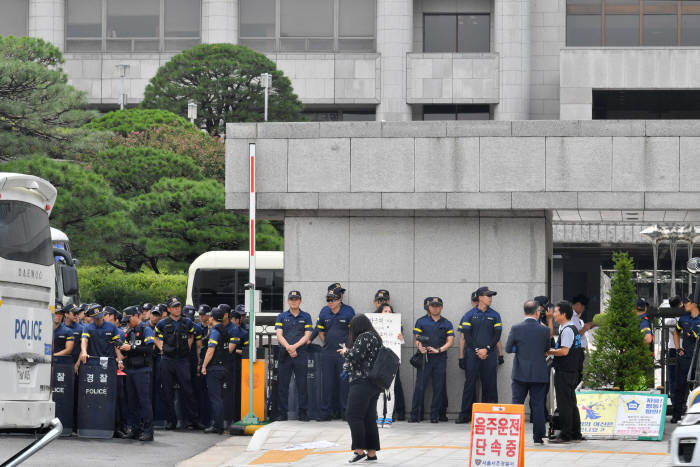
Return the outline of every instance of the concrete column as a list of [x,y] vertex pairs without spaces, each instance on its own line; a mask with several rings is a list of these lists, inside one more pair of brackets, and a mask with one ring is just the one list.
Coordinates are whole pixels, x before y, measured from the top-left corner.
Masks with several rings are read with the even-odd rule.
[[238,44],[238,0],[202,0],[202,43],[225,43]]
[[531,55],[530,50],[531,35],[530,26],[530,0],[495,0],[494,9],[494,38],[495,50],[500,56],[500,73],[501,79],[499,104],[495,107],[494,120],[524,120],[529,118],[530,74]]
[[406,54],[412,51],[413,41],[413,0],[377,0],[377,51],[381,56],[381,102],[377,108],[376,117],[378,121],[410,121],[412,118],[410,106],[406,103]]
[[[441,295],[445,304],[443,315],[457,328],[460,319],[470,306],[470,293],[480,286],[488,286],[498,292],[492,307],[502,315],[504,344],[511,326],[524,318],[522,306],[527,299],[547,293],[547,258],[551,253],[547,244],[548,219],[544,216],[538,217],[360,217],[293,217],[285,216],[285,291],[298,288],[304,297],[303,307],[315,320],[324,302],[327,285],[338,280],[347,290],[344,301],[354,307],[357,314],[371,311],[374,293],[380,288],[388,289],[396,311],[401,314],[406,343],[402,350],[402,382],[409,407],[413,393],[415,372],[407,361],[415,351],[410,331],[417,319],[424,315],[423,300],[426,296]],[[448,352],[448,413],[459,413],[464,379],[458,365],[458,347],[457,342]],[[512,358],[506,355],[506,364],[499,368],[499,401],[510,401],[510,391]]]
[[64,30],[65,0],[30,0],[28,12],[28,36],[42,39],[47,41],[58,47],[60,50],[64,50]]

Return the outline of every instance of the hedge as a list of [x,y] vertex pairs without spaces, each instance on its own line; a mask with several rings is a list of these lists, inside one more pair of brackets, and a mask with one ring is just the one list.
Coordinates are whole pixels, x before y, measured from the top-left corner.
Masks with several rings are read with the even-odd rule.
[[127,306],[148,303],[164,303],[169,297],[176,296],[184,303],[186,296],[187,274],[156,274],[151,271],[135,273],[127,273],[106,267],[80,266],[78,271],[81,301],[85,303],[98,303],[104,306],[109,305],[121,310]]

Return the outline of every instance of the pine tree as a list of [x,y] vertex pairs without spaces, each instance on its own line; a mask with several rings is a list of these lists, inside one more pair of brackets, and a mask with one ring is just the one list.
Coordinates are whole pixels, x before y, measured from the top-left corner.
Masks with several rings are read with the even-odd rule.
[[584,380],[587,388],[615,388],[621,390],[645,390],[648,386],[648,369],[652,367],[653,361],[648,345],[644,344],[643,337],[639,330],[640,320],[635,311],[636,291],[632,277],[633,261],[626,252],[615,252],[613,256],[615,271],[605,313],[598,316],[595,321],[599,326],[595,333],[594,345],[595,349],[590,355],[584,369]]

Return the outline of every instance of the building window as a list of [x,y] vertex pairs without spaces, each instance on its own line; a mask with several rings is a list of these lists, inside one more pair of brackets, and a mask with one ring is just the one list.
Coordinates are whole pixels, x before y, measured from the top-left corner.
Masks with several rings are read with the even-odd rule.
[[622,47],[645,46],[700,46],[700,0],[567,0],[567,46],[617,46]]
[[66,0],[66,52],[104,52],[127,53],[152,52],[173,52],[186,49],[200,43],[201,15],[201,0]]
[[700,119],[700,91],[693,90],[593,90],[593,119]]
[[490,14],[424,14],[424,44],[423,51],[427,53],[475,53],[490,52]]
[[303,112],[303,114],[309,121],[316,122],[347,121],[376,121],[376,111],[373,107],[372,109],[308,109]]
[[488,120],[491,118],[489,105],[478,105],[423,105],[422,119],[427,121],[446,120]]
[[27,35],[28,5],[27,0],[2,0],[2,13],[0,16],[0,36],[9,36],[22,37]]
[[376,32],[376,0],[239,0],[240,43],[262,52],[372,52],[376,50],[375,40]]

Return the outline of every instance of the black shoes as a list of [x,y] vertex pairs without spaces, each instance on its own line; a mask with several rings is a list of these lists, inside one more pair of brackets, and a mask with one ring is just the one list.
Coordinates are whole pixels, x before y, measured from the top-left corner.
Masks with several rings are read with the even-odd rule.
[[557,437],[558,438],[550,439],[549,442],[551,444],[560,444],[569,443],[570,441],[570,440],[565,438]]
[[[362,452],[364,453],[360,454],[354,453],[354,455],[349,461],[348,459],[348,464],[355,463],[360,461],[366,457],[367,457],[366,453]],[[376,459],[376,455],[374,459],[375,461]]]
[[200,423],[199,422],[195,422],[187,425],[186,428],[188,430],[204,430],[206,427]]
[[153,432],[147,432],[149,433],[144,432],[140,434],[140,435],[138,438],[139,441],[145,442],[154,441]]
[[330,421],[333,419],[329,416],[322,416],[317,419],[317,421],[321,422]]
[[172,423],[166,423],[164,429],[169,431],[177,429],[176,428],[176,424]]
[[469,423],[469,418],[465,416],[460,415],[455,421],[455,424],[465,424]]
[[544,444],[544,440],[541,438],[539,439],[535,439],[534,442],[536,444],[544,445],[542,444]]
[[224,429],[213,426],[211,426],[204,429],[204,433],[209,434],[222,434],[223,432],[223,430]]
[[431,423],[437,424],[438,423],[438,419],[431,419],[430,422]]
[[274,420],[277,421],[287,421],[288,419],[288,417],[286,416],[279,416]]
[[365,460],[365,462],[368,462],[377,461],[377,457],[376,455],[372,457],[371,456],[367,456]]
[[137,430],[129,430],[124,434],[126,435],[125,437],[129,439],[137,439],[139,438],[141,433]]
[[671,419],[670,423],[673,424],[675,424],[679,422],[680,418],[679,418],[675,416],[674,415]]
[[126,439],[128,438],[128,434],[125,432],[121,430],[116,430],[114,433],[114,438],[122,439]]
[[446,415],[442,415],[437,419],[441,422],[448,422],[449,420],[447,416]]
[[408,419],[408,423],[420,423],[420,419],[412,417]]

